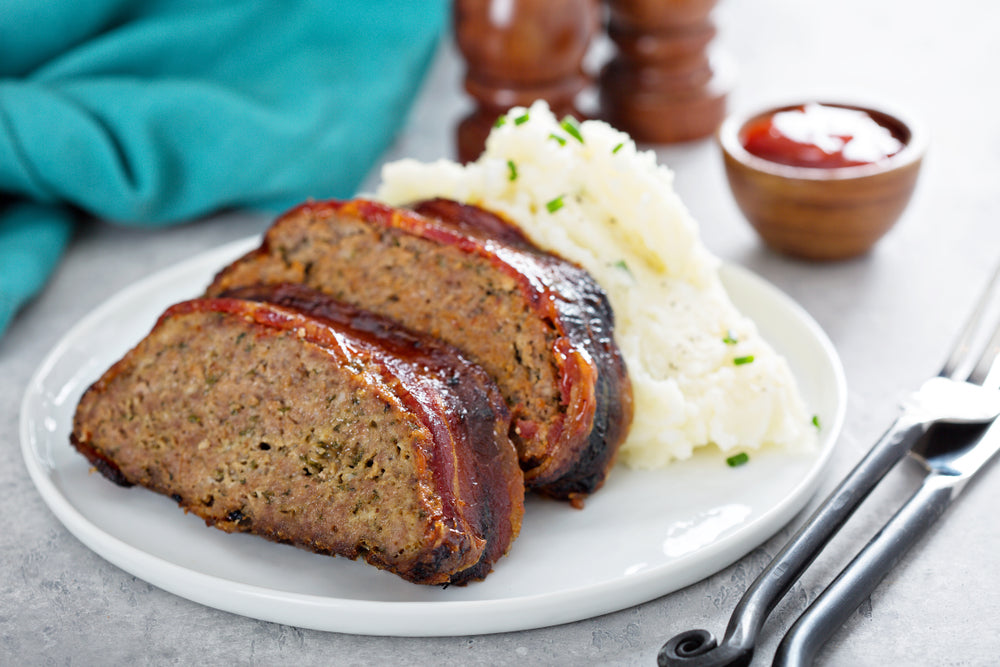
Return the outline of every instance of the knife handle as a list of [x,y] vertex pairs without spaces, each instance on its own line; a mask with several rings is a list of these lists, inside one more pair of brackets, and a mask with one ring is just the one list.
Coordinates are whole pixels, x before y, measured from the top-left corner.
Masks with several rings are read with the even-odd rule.
[[724,637],[720,642],[709,631],[691,630],[678,634],[662,646],[657,657],[658,667],[741,667],[750,664],[758,636],[769,614],[871,491],[911,448],[927,430],[927,422],[914,415],[904,412],[848,475],[823,502],[749,587],[734,609]]
[[957,494],[958,477],[934,473],[927,476],[922,484],[912,496],[796,621],[780,643],[773,662],[773,667],[800,667],[812,664],[816,653],[837,629],[852,615],[899,560],[939,517]]

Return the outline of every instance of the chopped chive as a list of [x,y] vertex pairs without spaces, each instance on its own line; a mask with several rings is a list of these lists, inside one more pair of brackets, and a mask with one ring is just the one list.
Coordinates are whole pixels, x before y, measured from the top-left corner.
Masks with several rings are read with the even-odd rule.
[[751,363],[755,360],[753,355],[746,355],[748,356],[737,357],[733,359],[734,365],[742,365]]
[[508,159],[507,164],[509,171],[509,180],[514,181],[517,179],[518,175],[517,169],[515,163]]
[[746,464],[749,460],[749,456],[745,451],[727,458],[726,461],[727,465],[731,467],[737,467]]
[[570,116],[566,116],[560,123],[561,127],[570,135],[582,144],[585,143],[576,120]]
[[629,267],[624,259],[621,259],[613,264],[613,266],[622,270],[630,276],[633,280],[635,279]]
[[563,201],[564,195],[560,195],[546,203],[546,207],[549,212],[553,213],[557,211],[562,208],[564,204]]
[[738,343],[738,339],[736,339],[731,330],[727,330],[727,334],[722,340],[725,344],[730,345],[734,345]]
[[617,154],[623,146],[624,144],[622,143],[618,143],[612,151],[612,154]]
[[566,146],[566,139],[560,136],[550,132],[549,138],[553,139],[558,142],[562,146]]
[[506,123],[507,117],[506,119],[506,115],[500,115],[496,120],[493,126],[494,128],[498,128],[502,126]]
[[817,429],[821,429],[820,420],[818,415],[813,415],[812,419],[812,423]]
[[527,122],[530,118],[529,114],[526,113],[514,119],[515,125],[521,125]]

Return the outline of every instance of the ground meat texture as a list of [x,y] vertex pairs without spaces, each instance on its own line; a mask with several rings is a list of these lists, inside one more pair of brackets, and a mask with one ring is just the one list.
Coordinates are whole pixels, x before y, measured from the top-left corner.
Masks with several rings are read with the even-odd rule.
[[401,355],[416,338],[394,337],[389,323],[380,331],[356,331],[349,320],[318,317],[293,308],[236,299],[186,301],[169,309],[146,338],[85,392],[76,413],[71,441],[104,474],[122,485],[138,484],[168,496],[221,530],[249,532],[323,553],[359,557],[417,583],[462,583],[485,576],[517,535],[523,511],[523,484],[512,445],[505,435],[510,418],[496,388],[480,370],[447,350],[433,355],[434,341],[421,341],[414,361]]
[[415,212],[361,200],[346,202],[313,202],[296,208],[278,220],[267,233],[263,245],[220,272],[206,294],[212,297],[239,286],[261,283],[301,283],[402,323],[406,327],[441,339],[463,351],[497,381],[512,414],[512,435],[529,488],[577,501],[601,486],[631,422],[631,391],[624,365],[613,339],[613,317],[605,295],[584,270],[536,248],[510,223],[480,208],[439,200],[417,204]]

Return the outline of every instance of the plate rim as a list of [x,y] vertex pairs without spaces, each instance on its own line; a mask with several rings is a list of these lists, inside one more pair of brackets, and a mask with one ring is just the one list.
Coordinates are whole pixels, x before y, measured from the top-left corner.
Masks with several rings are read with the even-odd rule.
[[[484,600],[416,601],[359,600],[279,590],[218,577],[171,562],[132,545],[100,528],[85,517],[57,487],[43,462],[29,412],[29,405],[49,374],[81,332],[116,309],[117,304],[208,261],[208,257],[236,257],[259,244],[260,234],[226,243],[155,272],[109,297],[70,329],[54,345],[30,379],[20,405],[20,434],[22,454],[31,479],[43,500],[67,530],[92,551],[115,566],[166,591],[195,602],[243,616],[315,630],[379,636],[463,636],[533,629],[578,621],[641,604],[697,582],[729,566],[774,535],[808,504],[836,447],[846,413],[846,379],[841,360],[828,336],[804,308],[760,275],[736,264],[721,262],[718,268],[724,284],[736,279],[765,294],[789,312],[819,346],[835,382],[836,411],[831,423],[824,425],[819,445],[820,451],[805,476],[777,505],[771,506],[738,531],[699,549],[700,567],[690,568],[684,580],[663,586],[661,565],[614,580],[534,595]],[[598,610],[581,602],[595,597],[605,600]],[[746,547],[732,552],[732,542],[746,542]],[[378,615],[379,625],[373,628],[369,616]],[[422,620],[414,626],[413,617],[418,609]]]

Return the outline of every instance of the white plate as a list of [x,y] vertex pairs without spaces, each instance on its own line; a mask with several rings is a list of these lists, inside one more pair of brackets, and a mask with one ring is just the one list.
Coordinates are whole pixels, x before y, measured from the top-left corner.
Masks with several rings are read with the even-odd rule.
[[255,618],[306,628],[360,634],[414,636],[479,634],[542,627],[600,615],[647,601],[687,586],[731,564],[779,530],[806,504],[832,451],[845,412],[845,382],[839,359],[825,335],[803,310],[765,281],[742,269],[726,265],[721,275],[737,307],[757,321],[761,333],[788,359],[810,406],[823,424],[820,450],[796,457],[780,452],[756,452],[747,466],[728,468],[717,450],[656,472],[616,468],[605,486],[580,512],[558,502],[529,498],[520,537],[485,582],[446,589],[414,585],[361,563],[322,556],[246,535],[231,535],[206,527],[198,517],[183,514],[172,500],[138,488],[124,489],[89,471],[88,463],[67,443],[75,404],[86,387],[146,333],[165,306],[199,293],[220,267],[259,243],[256,237],[224,246],[145,279],[115,296],[74,327],[52,351],[31,380],[22,406],[21,441],[27,468],[42,497],[65,526],[87,546],[117,566],[165,590],[206,605]]

